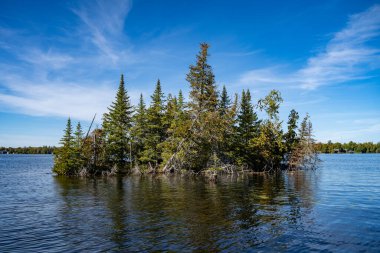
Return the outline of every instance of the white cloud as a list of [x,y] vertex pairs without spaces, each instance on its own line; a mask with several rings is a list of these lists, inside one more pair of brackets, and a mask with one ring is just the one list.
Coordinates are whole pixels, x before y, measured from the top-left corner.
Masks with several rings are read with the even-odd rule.
[[370,42],[378,38],[380,34],[380,5],[376,5],[363,12],[350,17],[344,29],[334,34],[332,38],[328,43],[323,51],[314,56],[309,58],[305,66],[295,71],[286,72],[281,67],[274,67],[251,70],[243,74],[238,82],[244,85],[253,84],[272,84],[296,86],[305,89],[314,89],[323,86],[363,79],[367,79],[372,77],[371,71],[380,69],[380,46],[370,46],[368,42]]
[[131,7],[131,2],[128,0],[116,0],[102,1],[96,0],[98,1],[92,1],[82,6],[78,9],[74,9],[73,11],[82,21],[84,25],[83,29],[83,33],[88,36],[90,40],[102,53],[105,56],[115,64],[120,60],[120,51],[118,45],[122,44],[127,42],[123,32],[125,20]]
[[67,66],[75,60],[72,56],[66,54],[55,52],[54,51],[50,49],[45,52],[44,52],[37,48],[31,48],[33,49],[29,50],[25,53],[19,55],[19,56],[22,60],[31,64],[37,67],[41,68],[59,69],[63,68]]
[[[90,120],[96,112],[99,120],[114,98],[119,76],[115,76],[110,80],[107,74],[101,75],[109,70],[120,73],[120,67],[115,64],[121,64],[124,68],[127,63],[135,62],[135,56],[128,54],[130,47],[124,44],[127,40],[123,34],[124,23],[131,6],[130,1],[120,0],[110,1],[92,1],[73,11],[81,20],[81,24],[77,29],[86,36],[79,36],[75,33],[67,35],[63,40],[85,45],[89,37],[92,45],[99,49],[99,51],[90,50],[79,47],[64,51],[53,48],[44,48],[39,41],[31,41],[25,44],[28,35],[26,31],[19,31],[0,27],[0,47],[14,56],[14,61],[0,63],[0,110],[9,110],[28,115],[70,117],[81,120]],[[133,103],[138,98],[140,91],[127,88]],[[53,39],[62,40],[58,37]]]

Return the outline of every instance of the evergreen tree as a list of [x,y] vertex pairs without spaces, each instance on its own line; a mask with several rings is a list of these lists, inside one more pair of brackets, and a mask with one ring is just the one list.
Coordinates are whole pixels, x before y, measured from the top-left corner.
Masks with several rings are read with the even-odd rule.
[[78,122],[76,128],[76,130],[74,134],[74,141],[75,145],[74,146],[76,161],[75,160],[76,166],[76,167],[78,171],[83,168],[85,164],[85,160],[82,154],[83,142],[83,133],[82,128],[80,122]]
[[171,94],[168,94],[167,98],[167,102],[166,109],[164,115],[164,127],[166,131],[166,137],[168,134],[168,132],[172,125],[174,120],[177,116],[178,112],[178,102],[176,97],[174,96],[173,98]]
[[[124,78],[122,74],[115,100],[104,115],[102,129],[96,129],[85,139],[79,122],[74,134],[70,118],[68,119],[64,135],[61,140],[61,147],[55,151],[55,163],[53,171],[61,175],[103,174],[104,170],[121,173],[126,172],[128,163],[138,162],[141,168],[148,166],[155,170],[161,167],[163,172],[186,169],[196,172],[206,169],[236,168],[232,165],[257,171],[269,171],[282,167],[299,168],[308,163],[313,165],[317,160],[315,147],[326,152],[337,150],[351,149],[357,152],[377,152],[380,144],[367,143],[359,144],[352,143],[344,144],[339,143],[315,144],[312,134],[312,126],[308,114],[297,128],[298,114],[294,109],[290,113],[287,124],[287,132],[283,135],[282,124],[279,117],[279,107],[282,101],[281,93],[273,89],[265,98],[259,100],[257,107],[268,115],[264,120],[259,120],[255,111],[256,106],[251,103],[251,95],[249,90],[243,90],[240,103],[237,94],[232,104],[224,85],[219,97],[211,67],[208,63],[208,44],[200,44],[200,49],[194,65],[190,65],[186,80],[190,83],[190,98],[187,104],[180,89],[177,97],[169,94],[165,103],[160,81],[158,79],[149,108],[146,108],[142,94],[135,114],[124,84]],[[27,148],[27,152],[45,152],[38,149]]]
[[183,159],[183,163],[189,169],[197,171],[204,169],[211,163],[218,159],[211,159],[219,153],[220,144],[223,140],[223,122],[217,109],[218,105],[218,96],[215,84],[214,75],[211,66],[207,63],[208,53],[208,45],[204,43],[201,45],[200,52],[197,56],[197,60],[195,65],[191,65],[187,78],[191,88],[190,94],[189,111],[192,122],[189,126],[190,127],[187,141],[184,145],[185,150]]
[[130,99],[125,88],[123,75],[121,75],[120,83],[115,100],[108,109],[108,113],[104,114],[103,123],[103,127],[106,146],[106,158],[112,167],[116,168],[116,172],[121,173],[125,172],[127,168],[126,165],[127,161],[132,162],[132,157],[130,157],[130,149],[132,118],[133,109],[130,103]]
[[151,97],[151,104],[147,112],[147,126],[146,124],[147,135],[144,147],[144,153],[140,160],[144,163],[150,163],[156,167],[162,160],[161,153],[161,149],[159,145],[164,140],[166,132],[164,122],[164,95],[161,87],[160,80],[158,80],[153,94]]
[[238,100],[238,96],[239,95],[235,94],[234,102],[231,104],[230,100],[227,93],[227,90],[223,87],[222,95],[220,101],[219,111],[222,122],[222,134],[223,138],[219,145],[219,150],[220,148],[219,154],[221,161],[226,164],[231,164],[235,163],[237,159],[236,144],[237,144],[236,139],[237,134],[236,132],[237,118]]
[[288,117],[288,121],[287,123],[288,125],[287,132],[284,136],[284,138],[286,145],[287,149],[287,153],[291,153],[293,149],[294,149],[298,142],[297,133],[297,124],[299,117],[298,113],[293,109],[292,109]]
[[62,139],[60,140],[60,144],[63,145],[64,148],[69,148],[73,147],[75,142],[72,134],[73,130],[72,127],[71,120],[72,119],[68,118],[65,131],[64,130],[64,135]]
[[138,161],[143,156],[144,146],[144,144],[146,140],[147,130],[146,132],[147,118],[146,106],[142,94],[140,94],[139,104],[138,105],[136,109],[136,113],[133,118],[134,120],[134,125],[132,129],[133,141],[134,149],[134,153]]
[[209,45],[205,43],[200,44],[201,49],[200,52],[197,56],[197,61],[195,65],[190,65],[190,70],[188,74],[186,79],[190,84],[191,89],[190,96],[191,101],[190,106],[192,110],[196,111],[200,111],[205,110],[212,111],[216,110],[218,102],[216,87],[214,77],[211,66],[207,62]]
[[231,102],[229,97],[225,86],[223,86],[223,87],[220,99],[219,105],[219,109],[220,113],[222,116],[226,114],[230,106]]
[[178,96],[178,107],[179,111],[181,111],[185,110],[186,106],[185,101],[184,103],[184,98],[182,92],[182,90],[180,90]]
[[258,118],[256,112],[254,112],[253,106],[251,102],[251,97],[249,89],[248,91],[243,90],[241,99],[240,108],[239,112],[237,116],[236,139],[234,144],[236,151],[236,157],[239,164],[243,165],[254,166],[254,159],[251,158],[254,156],[254,150],[249,149],[249,143],[254,137],[258,136],[259,132],[259,123]]
[[70,117],[68,118],[65,131],[64,130],[64,135],[60,141],[61,146],[55,153],[55,164],[53,168],[53,172],[57,173],[59,175],[73,175],[77,173],[76,162],[75,141],[74,137],[72,133],[73,131]]
[[76,127],[76,130],[74,134],[75,138],[75,146],[78,148],[80,148],[82,143],[83,137],[83,133],[82,128],[80,123],[79,121]]
[[237,120],[238,124],[237,131],[238,139],[239,143],[241,143],[245,146],[247,146],[250,139],[251,139],[256,135],[258,134],[258,130],[259,124],[258,118],[256,112],[254,112],[253,107],[251,101],[251,97],[249,89],[245,92],[243,89],[242,94],[242,95],[239,114],[238,113]]

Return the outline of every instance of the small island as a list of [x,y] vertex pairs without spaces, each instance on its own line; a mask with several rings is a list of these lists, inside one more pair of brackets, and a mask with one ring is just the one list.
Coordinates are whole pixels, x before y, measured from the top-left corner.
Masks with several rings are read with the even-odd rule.
[[[312,136],[312,126],[308,114],[298,125],[299,115],[295,110],[291,110],[287,122],[287,131],[283,130],[282,122],[279,117],[279,108],[283,100],[279,91],[273,90],[256,104],[252,104],[250,90],[243,90],[240,96],[236,93],[231,100],[224,85],[221,93],[217,89],[212,68],[208,63],[208,44],[202,43],[196,59],[196,64],[190,66],[186,79],[190,85],[190,99],[186,102],[180,89],[178,95],[169,94],[165,96],[162,90],[160,80],[158,80],[148,109],[141,94],[138,106],[132,106],[125,86],[123,74],[121,75],[120,84],[114,101],[103,116],[102,126],[84,135],[81,124],[77,124],[75,132],[69,117],[63,137],[60,142],[62,146],[55,151],[55,162],[53,170],[56,174],[68,176],[121,175],[132,173],[184,173],[205,174],[215,178],[218,173],[251,172],[271,172],[285,169],[289,170],[313,168],[318,160],[314,147],[315,142]],[[259,119],[256,109],[266,113],[265,119]]]

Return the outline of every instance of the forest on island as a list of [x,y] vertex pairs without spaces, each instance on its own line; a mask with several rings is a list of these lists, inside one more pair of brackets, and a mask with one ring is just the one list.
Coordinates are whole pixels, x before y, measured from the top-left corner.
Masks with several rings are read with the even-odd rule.
[[[326,143],[319,142],[315,143],[314,147],[317,152],[324,153],[380,153],[380,142],[376,143],[370,142],[357,143],[352,141],[345,143],[335,142],[329,141]],[[53,146],[43,146],[35,147],[30,146],[26,147],[0,147],[0,154],[53,154],[57,147]]]
[[[53,170],[57,175],[104,175],[134,173],[162,173],[173,172],[210,173],[214,175],[219,172],[233,173],[239,171],[271,172],[281,169],[297,169],[313,167],[318,159],[314,148],[315,142],[312,135],[312,125],[307,114],[299,123],[300,117],[296,110],[291,110],[285,128],[279,116],[279,108],[283,100],[279,91],[273,90],[256,104],[252,104],[250,89],[242,90],[241,94],[230,95],[224,86],[218,90],[212,68],[208,63],[208,44],[202,43],[195,64],[190,66],[186,79],[190,86],[189,97],[186,101],[181,90],[176,94],[164,94],[160,81],[157,82],[148,107],[141,94],[137,107],[132,105],[122,75],[115,99],[108,108],[108,112],[103,115],[101,127],[83,132],[80,122],[74,128],[69,117],[59,148],[55,152],[55,162]],[[259,119],[257,114],[258,110],[264,112],[266,117]]]

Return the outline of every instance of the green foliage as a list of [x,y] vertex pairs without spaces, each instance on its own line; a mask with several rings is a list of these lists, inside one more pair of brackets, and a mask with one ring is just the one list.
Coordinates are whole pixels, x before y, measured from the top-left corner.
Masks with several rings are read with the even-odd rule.
[[34,147],[28,146],[30,147],[0,147],[0,154],[53,154],[57,149],[57,148],[53,146],[48,146]]
[[279,91],[275,90],[271,90],[269,94],[263,99],[260,99],[258,103],[258,107],[266,112],[268,116],[271,121],[278,121],[279,119],[278,113],[279,107],[283,100]]
[[197,57],[197,61],[195,65],[190,65],[190,70],[188,74],[186,79],[189,83],[191,88],[190,95],[191,100],[190,104],[191,110],[198,112],[203,110],[212,111],[216,110],[218,102],[218,96],[217,94],[214,76],[211,66],[207,63],[209,45],[205,43],[200,44],[201,49]]
[[153,94],[151,97],[151,104],[147,111],[146,126],[146,137],[144,145],[144,150],[142,156],[140,157],[140,161],[145,164],[149,163],[156,168],[158,164],[162,162],[162,157],[161,155],[162,151],[160,145],[163,142],[166,135],[166,129],[164,119],[164,109],[165,111],[164,102],[164,95],[161,87],[160,80],[158,80]]
[[214,75],[211,67],[207,62],[209,45],[203,43],[200,47],[200,51],[197,57],[196,64],[190,66],[187,78],[191,88],[190,95],[189,112],[191,121],[187,141],[184,145],[186,151],[182,158],[182,163],[189,170],[199,171],[207,167],[212,160],[211,158],[214,154],[219,152],[219,147],[224,138],[223,137],[224,122],[218,110],[218,95],[215,84]]
[[240,106],[240,110],[237,117],[237,124],[238,122],[237,130],[237,134],[238,142],[247,147],[249,141],[253,138],[258,135],[259,123],[257,115],[254,111],[252,106],[251,99],[250,91],[248,90],[245,92],[243,89],[242,96]]
[[283,159],[284,153],[284,148],[282,140],[282,135],[281,128],[280,124],[276,123],[267,120],[262,123],[260,128],[260,132],[258,136],[250,140],[249,147],[250,150],[254,150],[256,155],[254,159],[255,170],[259,171],[263,171],[274,170],[280,167]]
[[[196,64],[190,66],[186,79],[190,84],[189,101],[186,102],[181,90],[176,97],[170,94],[165,99],[160,80],[158,80],[148,109],[141,94],[135,113],[124,85],[124,79],[122,74],[115,100],[104,114],[102,128],[94,130],[85,138],[79,122],[73,135],[70,118],[61,142],[62,147],[56,151],[54,171],[58,174],[67,175],[100,174],[113,172],[124,173],[134,164],[140,168],[149,168],[150,172],[178,170],[186,170],[198,172],[210,169],[218,172],[224,168],[241,168],[257,171],[269,171],[290,166],[297,167],[302,161],[308,161],[315,156],[315,147],[330,151],[333,144],[324,145],[315,143],[312,137],[312,127],[308,114],[298,128],[299,115],[295,110],[291,110],[287,124],[287,131],[283,133],[282,122],[279,117],[279,107],[283,100],[279,91],[273,90],[256,105],[252,104],[250,90],[243,90],[240,102],[236,93],[232,104],[225,85],[220,94],[215,84],[215,78],[211,67],[208,63],[208,44],[202,43],[196,59]],[[362,146],[358,147],[351,143],[352,148],[361,152],[380,151],[380,146]],[[259,121],[255,107],[266,113],[265,119]]]
[[146,126],[147,124],[147,112],[145,103],[142,94],[140,94],[140,98],[139,103],[136,109],[136,113],[133,118],[134,124],[134,125],[131,130],[133,138],[133,153],[136,158],[137,159],[134,160],[139,161],[143,155],[144,148],[144,144],[146,140],[147,134]]
[[307,114],[301,123],[299,131],[298,140],[296,144],[292,148],[291,152],[289,152],[289,159],[288,164],[291,169],[296,169],[302,167],[309,166],[313,166],[318,161],[316,152],[315,147],[315,141],[313,137],[312,130],[312,124],[309,115]]
[[182,95],[182,91],[179,91],[178,98],[174,97],[168,96],[168,101],[165,114],[165,123],[167,126],[167,131],[166,133],[167,137],[161,145],[162,151],[163,164],[167,163],[173,155],[175,153],[180,152],[176,155],[179,159],[183,158],[184,154],[181,150],[178,150],[178,146],[180,145],[181,141],[187,138],[188,131],[191,123],[190,119],[189,114],[186,110],[186,104]]
[[63,146],[56,151],[55,156],[55,164],[53,168],[53,172],[57,173],[59,175],[75,175],[78,171],[77,163],[78,161],[75,139],[72,133],[73,131],[70,117],[68,118],[65,131],[64,130],[64,135],[59,143]]
[[219,109],[221,116],[222,116],[228,113],[228,109],[230,108],[231,102],[231,101],[228,95],[227,90],[225,86],[223,86],[223,87],[219,103]]
[[120,83],[115,100],[108,109],[108,113],[104,114],[103,119],[103,128],[106,147],[105,153],[106,159],[110,166],[114,167],[118,173],[124,173],[127,169],[127,162],[131,162],[132,158],[130,155],[131,133],[133,108],[130,103],[130,99],[124,86],[124,79],[122,74],[121,76]]
[[237,125],[235,135],[235,144],[234,142],[235,150],[235,154],[236,160],[239,165],[247,165],[251,167],[255,166],[255,159],[251,158],[255,156],[256,150],[252,150],[249,145],[251,140],[259,135],[259,129],[260,123],[258,119],[257,115],[252,106],[251,99],[250,91],[248,89],[247,91],[243,90],[242,93],[240,105],[240,109],[237,116]]
[[287,131],[284,136],[284,142],[285,140],[287,150],[286,150],[289,154],[295,148],[298,143],[299,139],[297,137],[297,130],[298,126],[297,125],[299,118],[299,114],[293,109],[292,109],[288,117],[287,127]]
[[281,163],[286,152],[286,147],[283,142],[282,122],[279,121],[278,109],[280,105],[283,100],[279,91],[273,90],[263,99],[259,99],[258,106],[262,111],[266,111],[268,118],[261,123],[260,128],[260,132],[258,136],[251,139],[249,147],[257,152],[257,156],[255,160],[256,167],[260,170],[270,170],[278,168],[281,166]]
[[330,141],[326,142],[328,143],[317,143],[315,144],[315,148],[318,152],[325,153],[380,153],[380,142],[376,143],[370,142],[358,143],[350,141],[351,142],[345,143],[338,143],[340,142],[333,143]]

